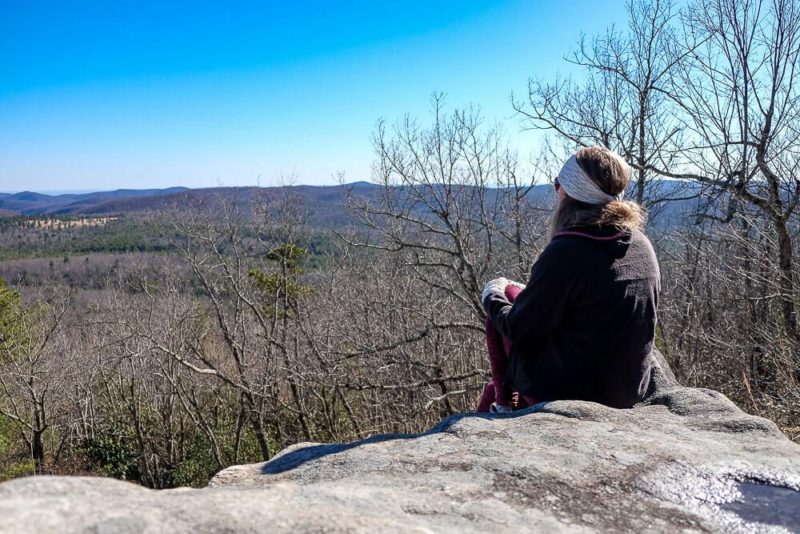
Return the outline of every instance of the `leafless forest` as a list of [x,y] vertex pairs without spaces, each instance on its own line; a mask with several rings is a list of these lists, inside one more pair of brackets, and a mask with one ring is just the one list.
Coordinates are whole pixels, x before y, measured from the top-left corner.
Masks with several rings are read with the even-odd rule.
[[510,151],[502,132],[473,109],[449,109],[443,96],[433,96],[431,115],[381,121],[375,131],[374,195],[353,191],[342,200],[348,223],[322,225],[294,187],[276,188],[257,195],[231,190],[195,197],[166,209],[126,214],[91,225],[64,225],[21,216],[0,218],[0,399],[0,480],[33,473],[101,473],[158,488],[202,484],[224,466],[267,459],[282,448],[301,441],[346,441],[379,433],[424,431],[448,414],[472,410],[488,374],[480,293],[484,283],[499,274],[523,281],[546,241],[552,196],[534,195],[534,184],[550,182],[564,156],[580,145],[604,144],[624,155],[636,170],[629,194],[649,209],[649,234],[658,252],[663,279],[657,343],[684,384],[721,390],[746,411],[774,419],[790,438],[800,441],[800,292],[798,288],[800,107],[796,71],[800,63],[800,3],[793,0],[699,0],[679,9],[669,1],[631,1],[628,21],[604,34],[584,37],[567,60],[586,71],[582,80],[534,78],[511,98],[518,126],[542,131],[546,140],[532,158]]

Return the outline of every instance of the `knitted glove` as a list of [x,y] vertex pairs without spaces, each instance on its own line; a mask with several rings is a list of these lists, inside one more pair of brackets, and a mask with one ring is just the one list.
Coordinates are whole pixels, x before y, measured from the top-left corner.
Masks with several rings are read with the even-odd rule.
[[482,301],[485,302],[487,297],[491,294],[495,294],[504,295],[505,288],[508,283],[508,279],[502,277],[492,280],[486,284],[483,290],[482,297]]

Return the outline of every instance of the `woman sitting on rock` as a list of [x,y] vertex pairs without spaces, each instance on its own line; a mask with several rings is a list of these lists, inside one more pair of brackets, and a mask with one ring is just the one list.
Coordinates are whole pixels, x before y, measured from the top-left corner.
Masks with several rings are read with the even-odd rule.
[[651,243],[642,232],[643,214],[639,204],[621,199],[630,180],[631,168],[620,156],[602,147],[581,148],[567,160],[555,181],[558,203],[551,223],[550,240],[534,264],[527,287],[501,278],[488,282],[483,293],[483,302],[487,315],[487,342],[493,379],[485,388],[478,411],[508,412],[535,402],[562,399],[589,400],[620,408],[630,407],[643,398],[650,378],[650,355],[654,342],[660,279],[659,267]]

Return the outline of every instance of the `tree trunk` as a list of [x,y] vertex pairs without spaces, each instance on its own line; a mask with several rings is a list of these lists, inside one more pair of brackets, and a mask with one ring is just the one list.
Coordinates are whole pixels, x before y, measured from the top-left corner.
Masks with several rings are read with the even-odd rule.
[[[788,336],[795,342],[800,342],[800,333],[798,333],[797,318],[795,300],[795,275],[793,265],[793,248],[791,238],[785,220],[775,218],[773,222],[778,238],[778,264],[781,276],[779,281],[780,297],[780,303],[784,327]],[[798,363],[800,365],[800,355],[797,355]]]
[[271,457],[268,445],[259,413],[256,408],[254,400],[252,396],[249,392],[244,392],[242,395],[246,410],[258,444],[264,461],[268,461]]
[[645,122],[647,118],[647,93],[640,94],[638,124],[638,152],[637,156],[638,174],[636,192],[636,200],[638,204],[643,205],[645,196],[646,174],[645,170],[646,160],[646,133]]
[[34,463],[35,474],[42,474],[44,465],[44,455],[43,430],[34,430],[32,433],[31,446],[31,450]]
[[[295,380],[293,367],[290,361],[287,346],[288,340],[289,314],[291,306],[289,293],[290,287],[289,274],[289,269],[286,258],[282,258],[281,268],[284,287],[282,302],[282,325],[281,340],[282,344],[281,349],[284,363],[287,373],[287,380],[290,386],[290,390],[298,413],[298,419],[306,441],[312,441],[312,436],[299,388]],[[297,340],[295,336],[295,347]]]

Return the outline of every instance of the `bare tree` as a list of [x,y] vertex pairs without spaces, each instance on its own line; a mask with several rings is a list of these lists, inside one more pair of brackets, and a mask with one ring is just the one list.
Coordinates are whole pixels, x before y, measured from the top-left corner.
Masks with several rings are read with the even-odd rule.
[[64,388],[71,371],[69,363],[62,355],[59,339],[62,322],[69,308],[69,297],[55,298],[49,301],[42,299],[26,304],[12,294],[0,282],[0,290],[3,294],[2,327],[0,331],[0,414],[11,420],[18,428],[33,461],[37,473],[43,472],[46,458],[45,435],[52,427],[63,409],[63,398],[58,390]]
[[798,438],[798,426],[800,390],[795,375],[796,344],[775,324],[780,322],[779,310],[775,310],[774,299],[780,274],[773,253],[777,244],[774,234],[766,223],[747,215],[748,224],[746,233],[742,226],[705,219],[700,224],[671,232],[666,245],[659,252],[664,284],[659,314],[659,345],[669,357],[679,378],[686,384],[713,388],[723,391],[741,406],[753,412],[774,419],[792,439]]
[[456,110],[447,114],[442,95],[433,95],[432,124],[426,128],[408,116],[391,130],[384,122],[379,123],[374,139],[377,156],[374,172],[376,182],[381,185],[381,198],[376,202],[353,195],[350,199],[352,209],[371,230],[377,241],[360,245],[398,253],[419,278],[432,289],[447,292],[472,311],[477,329],[485,316],[480,298],[481,289],[488,278],[510,264],[515,267],[515,272],[503,274],[525,279],[536,250],[542,226],[535,228],[535,222],[542,219],[542,212],[533,202],[534,179],[520,168],[516,155],[508,148],[500,130],[485,126],[477,109]]
[[729,221],[745,205],[768,223],[777,243],[773,253],[779,269],[778,299],[784,330],[790,338],[800,342],[797,315],[797,285],[792,233],[797,231],[796,225],[800,186],[797,150],[800,132],[800,103],[795,75],[800,57],[800,7],[795,0],[762,1],[700,0],[691,6],[684,18],[686,46],[693,51],[674,71],[668,95],[680,108],[678,116],[685,134],[681,145],[674,148],[681,158],[678,165],[672,160],[654,162],[647,167],[662,176],[695,180],[731,201],[727,210],[716,210],[717,216]]
[[514,106],[531,129],[540,129],[552,132],[572,150],[574,146],[602,145],[614,150],[626,157],[636,171],[633,198],[651,209],[651,217],[655,216],[660,202],[694,197],[693,193],[673,183],[660,182],[650,166],[656,161],[668,164],[676,157],[670,150],[681,143],[682,131],[674,116],[673,103],[666,95],[672,79],[672,72],[690,51],[679,48],[675,23],[677,12],[673,0],[629,0],[627,27],[621,30],[613,27],[600,36],[589,39],[582,37],[578,49],[567,60],[583,69],[586,77],[581,83],[562,78],[551,82],[535,79],[529,81],[527,99],[514,101]]

